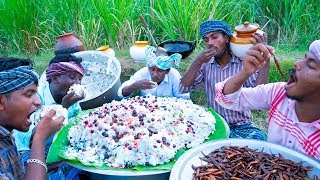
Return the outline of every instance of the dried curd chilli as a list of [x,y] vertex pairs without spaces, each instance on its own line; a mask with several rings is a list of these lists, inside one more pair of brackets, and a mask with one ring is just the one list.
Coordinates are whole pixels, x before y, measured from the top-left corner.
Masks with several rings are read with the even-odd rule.
[[[207,155],[203,154],[205,156],[199,158],[207,163],[207,165],[195,166],[191,166],[194,170],[193,177],[194,180],[231,179],[231,180],[248,179],[261,179],[265,180],[269,179],[274,180],[278,179],[283,180],[287,180],[292,179],[296,180],[301,179],[308,179],[307,172],[312,170],[312,167],[308,166],[302,166],[303,161],[298,163],[288,159],[286,159],[281,155],[270,154],[256,150],[251,149],[246,146],[245,147],[231,146],[225,146],[214,151]],[[316,175],[313,179],[319,179]]]

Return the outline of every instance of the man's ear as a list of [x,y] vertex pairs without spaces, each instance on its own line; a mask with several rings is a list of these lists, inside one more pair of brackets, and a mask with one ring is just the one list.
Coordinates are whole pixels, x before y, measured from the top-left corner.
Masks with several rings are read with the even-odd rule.
[[166,70],[166,74],[168,74],[169,73],[171,68]]
[[224,35],[224,38],[227,45],[229,43],[231,38],[227,35]]
[[52,76],[51,81],[51,82],[55,82],[53,83],[58,84],[59,80],[58,81],[58,76]]
[[0,110],[4,110],[5,108],[5,104],[7,100],[7,97],[5,95],[1,94],[0,95]]

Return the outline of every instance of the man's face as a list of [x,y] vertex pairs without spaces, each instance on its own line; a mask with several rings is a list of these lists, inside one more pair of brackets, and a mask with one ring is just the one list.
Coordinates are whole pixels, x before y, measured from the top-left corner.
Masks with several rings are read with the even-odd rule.
[[161,69],[156,66],[153,66],[148,68],[149,70],[149,71],[151,78],[152,81],[157,83],[159,84],[164,80],[165,76],[165,75],[169,73],[170,69],[164,70]]
[[70,87],[71,86],[75,84],[81,84],[82,77],[83,77],[80,73],[76,72],[67,72],[66,74],[60,75],[53,78],[54,80],[52,81],[56,84],[57,88],[57,89],[62,96],[66,95]]
[[316,57],[313,53],[309,52],[305,55],[305,58],[295,63],[295,67],[290,71],[290,78],[288,81],[286,87],[285,85],[286,91],[286,95],[290,98],[294,99],[298,101],[306,101],[310,102],[315,101],[319,101],[320,99],[320,95],[319,91],[320,87],[320,60],[316,58]]
[[30,116],[34,111],[36,111],[41,104],[41,102],[37,95],[36,96],[37,87],[34,83],[32,85],[5,95],[0,95],[0,101],[1,99],[0,105],[1,117],[0,117],[2,121],[1,124],[3,126],[10,131],[14,129],[25,132],[29,130],[29,126],[31,125]]
[[206,44],[206,45],[208,49],[212,48],[216,48],[217,49],[217,53],[214,57],[218,59],[220,59],[229,49],[227,45],[229,42],[229,38],[228,36],[223,34],[222,32],[218,31],[213,31],[215,32],[211,32],[206,35],[205,35],[203,39]]

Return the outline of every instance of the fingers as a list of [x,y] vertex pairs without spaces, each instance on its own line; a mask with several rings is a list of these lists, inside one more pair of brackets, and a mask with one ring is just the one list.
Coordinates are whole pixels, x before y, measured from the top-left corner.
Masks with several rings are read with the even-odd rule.
[[53,128],[55,128],[55,132],[56,131],[60,130],[63,126],[63,123],[65,119],[63,116],[59,116],[58,118],[53,121],[55,122],[52,122]]
[[254,44],[262,43],[262,44],[266,45],[267,43],[267,37],[266,33],[265,33],[262,31],[258,31],[252,34],[252,36],[255,37],[249,40]]
[[206,57],[210,58],[210,59],[217,53],[218,49],[216,47],[212,47],[208,49],[207,49],[204,51],[206,55]]
[[64,117],[62,116],[57,117],[59,118],[53,119],[53,117],[56,113],[56,111],[54,110],[50,110],[43,118],[39,123],[36,128],[36,132],[39,136],[44,138],[45,140],[57,131],[61,129],[63,125],[64,119]]
[[256,44],[256,45],[249,49],[244,56],[243,59],[247,61],[252,63],[253,64],[257,67],[261,67],[259,66],[266,60],[271,57],[274,52],[274,51],[273,47],[266,45],[260,44]]
[[151,81],[146,79],[145,79],[135,82],[136,86],[140,89],[144,89],[142,90],[146,89],[150,89],[154,88],[154,82]]

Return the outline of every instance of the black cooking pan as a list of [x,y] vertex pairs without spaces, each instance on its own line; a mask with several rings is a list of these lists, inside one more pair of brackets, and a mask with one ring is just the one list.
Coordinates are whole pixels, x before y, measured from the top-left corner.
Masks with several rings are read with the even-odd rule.
[[177,41],[169,40],[171,41],[166,41],[159,44],[158,45],[166,50],[168,55],[170,56],[171,54],[178,53],[182,55],[182,59],[184,59],[190,55],[192,53],[196,46],[196,42],[181,41]]

